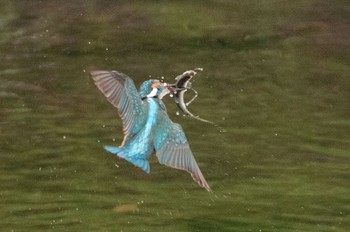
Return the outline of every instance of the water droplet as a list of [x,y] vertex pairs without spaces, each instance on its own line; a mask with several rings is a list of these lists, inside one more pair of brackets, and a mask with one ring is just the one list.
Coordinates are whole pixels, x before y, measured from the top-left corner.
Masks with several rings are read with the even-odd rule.
[[110,49],[106,48],[104,49],[107,51]]
[[89,40],[88,44],[90,45],[91,43]]
[[66,136],[64,134],[63,139],[66,139]]
[[180,111],[179,113],[177,110],[176,115],[180,115]]

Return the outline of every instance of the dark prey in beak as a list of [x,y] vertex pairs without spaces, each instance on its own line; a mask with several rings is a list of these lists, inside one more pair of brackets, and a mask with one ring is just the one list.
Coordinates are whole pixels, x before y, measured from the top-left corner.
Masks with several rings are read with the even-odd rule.
[[[196,116],[189,111],[187,107],[198,95],[197,91],[191,88],[191,84],[193,84],[189,81],[198,73],[195,71],[201,71],[204,69],[200,68],[197,68],[197,69],[186,71],[181,75],[180,75],[175,78],[176,82],[177,83],[169,85],[169,90],[173,93],[175,97],[175,101],[177,105],[185,115],[190,117],[201,121],[204,122],[213,124],[213,122],[203,119],[198,116]],[[193,92],[194,90],[195,95],[189,102],[185,103],[184,96],[184,95],[188,89],[189,90],[190,88]]]

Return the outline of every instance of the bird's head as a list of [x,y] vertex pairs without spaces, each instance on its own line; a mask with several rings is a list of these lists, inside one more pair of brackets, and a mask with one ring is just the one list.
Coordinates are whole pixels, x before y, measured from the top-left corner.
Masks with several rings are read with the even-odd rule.
[[160,80],[150,79],[152,80],[145,81],[141,86],[139,92],[141,96],[141,98],[151,97],[160,98],[160,99],[168,93],[169,93],[168,91],[167,84],[159,81]]

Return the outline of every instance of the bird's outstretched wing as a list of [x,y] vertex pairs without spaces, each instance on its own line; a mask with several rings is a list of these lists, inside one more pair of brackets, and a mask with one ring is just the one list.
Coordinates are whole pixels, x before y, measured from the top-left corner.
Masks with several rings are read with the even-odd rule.
[[91,71],[92,77],[96,85],[99,89],[105,96],[110,103],[118,109],[118,112],[123,122],[123,129],[125,137],[124,137],[123,145],[127,139],[135,134],[139,131],[146,120],[146,115],[147,108],[141,98],[132,80],[126,75],[122,73],[115,71]]
[[158,121],[154,140],[155,146],[156,154],[160,163],[173,168],[184,170],[190,173],[194,181],[198,183],[202,187],[211,193],[211,190],[199,168],[191,151],[188,143],[184,133],[180,125],[171,121],[167,115],[166,111],[160,110],[160,112],[158,115]]

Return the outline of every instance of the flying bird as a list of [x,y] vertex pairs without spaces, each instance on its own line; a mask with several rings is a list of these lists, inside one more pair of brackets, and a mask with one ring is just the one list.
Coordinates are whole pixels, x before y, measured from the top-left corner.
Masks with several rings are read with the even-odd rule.
[[179,124],[172,122],[168,116],[165,105],[162,101],[162,97],[171,92],[170,85],[154,79],[144,81],[138,92],[131,78],[124,74],[116,71],[91,71],[92,78],[98,88],[112,105],[116,107],[123,123],[124,139],[119,147],[105,146],[106,150],[128,161],[141,169],[147,173],[150,173],[150,168],[149,159],[154,152],[157,156],[159,163],[174,168],[184,170],[190,173],[194,181],[211,193],[211,190],[196,162],[182,128]]

